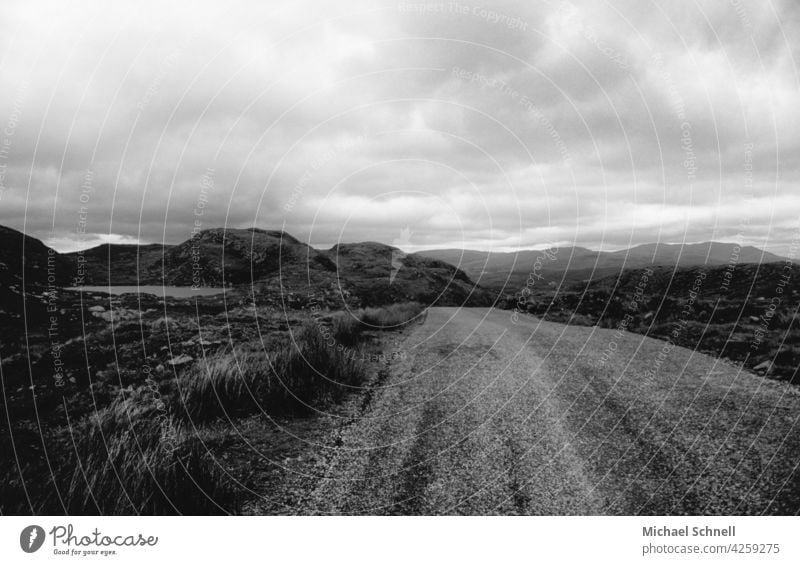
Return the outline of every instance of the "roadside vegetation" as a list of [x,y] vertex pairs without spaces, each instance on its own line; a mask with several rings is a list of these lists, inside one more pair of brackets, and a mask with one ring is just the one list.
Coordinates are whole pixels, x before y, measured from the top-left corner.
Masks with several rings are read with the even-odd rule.
[[[272,309],[225,308],[208,300],[198,321],[193,300],[170,300],[167,314],[159,300],[139,302],[122,296],[110,308],[108,298],[83,304],[86,321],[80,334],[61,335],[61,345],[56,351],[32,328],[30,373],[26,359],[13,350],[0,352],[4,401],[0,408],[0,514],[210,514],[238,512],[245,493],[228,463],[223,440],[238,421],[263,415],[288,421],[311,417],[360,390],[375,369],[362,359],[363,348],[381,348],[381,332],[401,329],[422,315],[420,304],[404,304],[346,312],[324,311],[317,317],[302,309],[285,312]],[[57,382],[52,371],[58,358],[60,367]]]
[[374,307],[359,309],[354,311],[337,313],[332,320],[334,338],[338,342],[348,346],[355,345],[364,331],[375,330],[385,331],[397,330],[417,321],[424,319],[425,308],[418,302],[409,302],[389,305],[384,307]]
[[231,352],[218,354],[200,361],[181,375],[178,381],[178,396],[181,405],[174,411],[182,417],[197,423],[221,418],[228,419],[264,411],[270,415],[295,416],[304,415],[341,399],[348,392],[360,385],[367,376],[367,369],[360,361],[337,347],[330,347],[312,323],[306,323],[293,336],[287,346],[271,352],[238,348]]

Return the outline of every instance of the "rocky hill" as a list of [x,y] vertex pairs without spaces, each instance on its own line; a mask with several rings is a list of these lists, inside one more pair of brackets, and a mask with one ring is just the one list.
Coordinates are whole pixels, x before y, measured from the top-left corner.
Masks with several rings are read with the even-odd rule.
[[28,275],[28,287],[34,282],[47,282],[47,260],[56,266],[57,286],[150,285],[224,287],[267,303],[302,308],[313,302],[332,307],[347,305],[354,307],[373,306],[409,300],[442,305],[487,305],[491,303],[491,294],[473,283],[464,272],[442,261],[406,254],[397,248],[377,243],[356,243],[340,244],[329,250],[318,250],[282,231],[258,229],[211,229],[198,232],[189,239],[177,245],[155,244],[144,245],[106,244],[82,251],[60,254],[33,238],[3,227],[0,266],[10,283],[21,279],[23,257]]
[[491,303],[491,297],[485,290],[475,285],[464,272],[445,262],[414,255],[407,255],[398,249],[381,243],[367,242],[368,243],[338,244],[325,253],[336,266],[336,270],[340,278],[345,280],[351,294],[366,297],[365,306],[412,300],[432,305],[487,305]]
[[[141,284],[154,284],[161,281],[159,275],[162,256],[174,246],[158,244],[143,245],[127,244],[105,244],[86,250],[65,254],[70,263],[73,274],[72,285],[120,285],[135,284],[138,279]],[[78,267],[81,262],[84,267],[79,272]]]
[[50,291],[69,283],[72,265],[69,260],[37,239],[7,227],[0,226],[0,340],[8,341],[12,337],[18,338],[24,325],[24,312],[28,312],[30,318],[47,319],[48,298]]
[[324,255],[284,232],[258,229],[230,229],[216,228],[199,232],[189,239],[177,245],[103,245],[84,251],[67,254],[76,266],[82,255],[85,261],[86,269],[85,285],[155,285],[219,287],[247,283],[260,280],[279,272],[281,265],[307,263],[311,269],[333,270],[333,266]]
[[26,286],[44,286],[50,283],[60,285],[65,283],[69,280],[70,261],[66,258],[37,239],[26,235],[16,230],[0,225],[0,282],[4,287],[22,284],[23,274]]

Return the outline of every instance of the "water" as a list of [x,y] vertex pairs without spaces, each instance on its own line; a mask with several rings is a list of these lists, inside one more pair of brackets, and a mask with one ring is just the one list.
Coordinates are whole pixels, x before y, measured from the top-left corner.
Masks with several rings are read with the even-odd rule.
[[226,290],[222,288],[204,287],[199,288],[172,286],[146,285],[139,286],[131,285],[129,286],[88,286],[67,288],[66,290],[79,291],[86,293],[95,293],[93,292],[107,293],[113,295],[119,295],[127,293],[150,294],[162,297],[182,298],[198,296],[209,296],[221,294]]

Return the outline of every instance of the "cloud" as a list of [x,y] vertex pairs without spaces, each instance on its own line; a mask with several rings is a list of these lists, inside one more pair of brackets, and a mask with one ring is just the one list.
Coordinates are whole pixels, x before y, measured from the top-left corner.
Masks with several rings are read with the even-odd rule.
[[23,229],[64,249],[106,241],[182,241],[190,235],[202,194],[204,227],[280,227],[319,246],[355,240],[391,241],[407,226],[413,234],[410,248],[457,246],[504,249],[570,241],[589,247],[620,246],[658,240],[691,241],[730,238],[784,252],[795,237],[796,224],[800,113],[797,65],[800,19],[794,2],[699,2],[690,7],[623,1],[611,5],[584,1],[399,3],[255,2],[214,3],[34,2],[15,0],[0,6],[0,67],[6,86],[0,94],[0,223]]

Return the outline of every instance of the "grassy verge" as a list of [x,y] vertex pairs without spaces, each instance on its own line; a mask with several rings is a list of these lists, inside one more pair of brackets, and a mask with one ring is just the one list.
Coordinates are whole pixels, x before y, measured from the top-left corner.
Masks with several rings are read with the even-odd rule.
[[30,430],[16,435],[15,444],[29,449],[46,444],[50,465],[48,469],[41,468],[42,462],[31,461],[6,474],[0,506],[4,514],[150,515],[168,515],[181,514],[206,515],[227,513],[235,510],[238,504],[238,494],[232,481],[226,477],[201,443],[187,429],[157,410],[153,400],[140,391],[132,393],[70,427],[60,429],[45,438],[37,439]]
[[263,411],[271,415],[303,415],[342,399],[345,395],[363,383],[369,371],[361,361],[360,342],[368,330],[392,330],[404,327],[422,315],[423,307],[417,303],[391,305],[383,308],[368,308],[349,313],[338,313],[330,319],[331,330],[328,334],[309,321],[293,334],[291,340],[278,351],[270,353],[259,350],[239,350],[218,355],[198,363],[180,377],[178,386],[180,405],[174,412],[195,422],[201,422],[244,416]]
[[380,330],[380,331],[401,329],[416,320],[421,319],[424,315],[424,308],[421,304],[414,302],[409,302],[390,305],[385,307],[360,309],[355,311],[339,313],[332,320],[333,334],[336,341],[346,346],[352,346],[358,342],[362,333],[368,330]]
[[294,334],[292,341],[279,351],[271,353],[241,350],[219,355],[200,362],[181,376],[179,382],[180,406],[175,409],[176,414],[200,422],[246,415],[261,411],[274,415],[301,415],[340,399],[350,390],[362,383],[368,371],[352,352],[328,345],[320,333],[313,325],[307,324]]
[[145,515],[182,514],[204,515],[226,513],[237,507],[237,493],[235,487],[212,459],[202,444],[185,428],[168,417],[161,417],[154,409],[142,409],[135,400],[126,399],[115,403],[84,422],[73,431],[74,457],[68,458],[68,464],[59,468],[59,479],[63,482],[61,491],[68,514],[141,514]]
[[[402,328],[421,314],[421,305],[397,305],[384,308],[368,308],[351,314],[328,314],[323,322],[304,314],[291,320],[287,329],[281,316],[261,318],[262,327],[276,328],[263,341],[248,337],[259,333],[244,324],[235,324],[238,345],[232,352],[221,337],[231,330],[229,320],[219,316],[204,322],[203,346],[186,349],[193,338],[189,317],[177,316],[171,322],[169,335],[155,330],[145,337],[148,352],[171,350],[166,360],[188,353],[195,360],[175,370],[155,354],[142,365],[133,348],[142,335],[123,325],[113,335],[103,326],[61,354],[77,378],[69,383],[62,402],[51,401],[54,410],[42,411],[42,400],[48,398],[38,387],[35,402],[43,419],[26,418],[27,411],[15,412],[10,430],[0,421],[0,514],[211,514],[239,512],[241,489],[229,476],[231,467],[208,453],[227,454],[213,447],[215,434],[223,434],[228,422],[262,413],[281,418],[300,418],[339,401],[363,384],[371,372],[361,355],[363,347],[381,347],[374,332]],[[72,358],[72,348],[86,346],[93,356],[89,366],[92,379],[79,377],[80,357]],[[4,372],[4,393],[22,390],[25,374]],[[36,382],[48,383],[48,363],[42,361],[42,376]],[[246,449],[242,449],[242,465],[252,466]],[[63,403],[64,418],[55,410]],[[198,354],[201,348],[210,348],[205,356]]]

